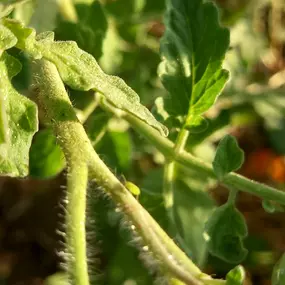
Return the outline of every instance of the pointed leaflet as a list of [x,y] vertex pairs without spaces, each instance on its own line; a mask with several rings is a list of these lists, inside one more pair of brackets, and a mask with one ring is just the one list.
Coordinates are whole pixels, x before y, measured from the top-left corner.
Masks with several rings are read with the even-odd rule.
[[236,209],[232,203],[226,203],[225,205],[221,206],[215,210],[207,222],[205,226],[205,238],[208,243],[208,249],[211,254],[218,257],[227,262],[232,263],[238,263],[242,261],[247,255],[247,251],[244,247],[243,243],[243,239],[247,236],[247,227],[244,219],[241,213]]
[[129,87],[121,78],[105,74],[101,69],[94,57],[79,48],[75,42],[69,41],[65,42],[59,41],[54,41],[54,34],[50,32],[41,33],[36,37],[33,29],[23,27],[20,23],[6,19],[4,24],[18,37],[18,42],[17,47],[26,51],[35,58],[39,58],[43,57],[55,64],[63,81],[72,88],[78,90],[93,90],[102,93],[111,104],[120,109],[122,109],[136,116],[158,130],[163,135],[167,135],[167,129],[157,121],[147,108],[140,104],[139,97],[136,92]]
[[161,54],[162,60],[158,72],[163,84],[170,94],[166,101],[167,111],[173,115],[188,115],[196,116],[202,114],[210,108],[223,88],[229,76],[228,72],[221,68],[225,53],[229,45],[229,31],[219,26],[217,8],[211,3],[205,3],[201,0],[167,0],[167,12],[165,18],[166,31],[161,41]]
[[5,117],[7,118],[6,139],[4,143],[0,144],[0,171],[1,175],[18,176],[26,176],[28,172],[29,150],[34,133],[38,130],[37,113],[37,107],[32,101],[21,95],[15,90],[10,81],[19,71],[21,67],[20,63],[13,57],[5,53],[4,52],[0,60],[0,85],[1,95],[4,97],[1,108],[5,113]]
[[243,163],[244,161],[244,153],[242,149],[240,149],[236,140],[235,137],[234,137],[230,135],[226,135],[220,142],[218,146],[214,160],[212,164],[213,164],[213,169],[218,179],[222,180],[224,176],[233,171],[235,171],[239,169]]

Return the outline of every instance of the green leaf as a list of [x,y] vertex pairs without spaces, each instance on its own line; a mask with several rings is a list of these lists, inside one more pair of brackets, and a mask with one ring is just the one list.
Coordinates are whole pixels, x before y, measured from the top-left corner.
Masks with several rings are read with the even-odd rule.
[[154,115],[158,120],[158,121],[163,122],[166,127],[170,129],[174,128],[181,129],[181,127],[183,123],[184,120],[182,116],[180,116],[174,117],[169,115],[165,108],[165,102],[163,99],[163,97],[159,97],[155,100],[155,104],[152,110],[152,112]]
[[207,222],[205,226],[205,232],[204,236],[208,244],[208,248],[210,253],[215,256],[220,258],[225,261],[231,263],[238,263],[242,261],[247,255],[247,251],[244,247],[243,243],[243,239],[247,236],[247,227],[244,219],[240,212],[236,209],[232,203],[228,203],[216,209]]
[[153,14],[158,12],[162,12],[165,7],[165,1],[163,0],[155,0],[157,1],[150,0],[146,0],[146,3],[144,8],[144,12],[146,13]]
[[[142,192],[148,194],[149,196],[156,197],[162,199],[163,197],[162,191],[163,183],[163,169],[161,168],[155,168],[148,171],[148,172],[144,177],[144,178],[140,187]],[[148,202],[150,202],[151,203],[153,199],[150,198]],[[161,204],[162,204],[162,200],[161,200]]]
[[101,57],[102,53],[102,47],[105,36],[108,26],[106,17],[104,12],[102,6],[99,1],[94,1],[91,5],[81,4],[76,5],[78,19],[77,23],[75,23],[64,21],[60,21],[55,31],[56,37],[60,40],[71,40],[76,41],[79,47],[94,56],[97,60]]
[[207,254],[207,244],[203,237],[204,225],[215,206],[215,205],[208,193],[194,188],[193,185],[189,185],[179,180],[174,183],[174,203],[173,207],[174,217],[174,221],[169,222],[174,222],[177,230],[176,237],[181,247],[186,251],[193,261],[203,267]]
[[245,278],[245,272],[244,268],[240,265],[238,266],[237,266],[229,272],[226,276],[226,285],[243,285]]
[[281,285],[285,284],[285,254],[283,254],[279,261],[278,261],[274,267],[271,280],[272,281],[272,285]]
[[0,57],[4,51],[16,45],[17,41],[17,39],[14,35],[9,29],[2,25],[0,25]]
[[15,20],[6,18],[2,20],[2,24],[6,26],[14,35],[17,39],[18,40],[16,45],[19,49],[28,51],[30,55],[37,59],[41,58],[42,56],[35,45],[36,32],[34,29],[23,26],[23,24]]
[[[10,30],[5,27],[1,25],[0,26],[0,56],[1,58],[3,52],[8,49],[12,47],[17,44],[17,39]],[[4,98],[3,93],[1,97],[0,95],[0,144],[5,142],[7,141],[7,137],[6,130],[8,128],[7,123],[7,119],[6,115]]]
[[129,87],[121,78],[105,74],[92,56],[79,48],[75,42],[68,42],[54,41],[54,34],[50,32],[39,34],[35,39],[35,30],[23,27],[20,23],[7,19],[4,24],[18,37],[18,47],[26,51],[35,58],[43,57],[55,64],[63,81],[72,88],[78,90],[93,90],[102,93],[111,104],[132,114],[139,118],[158,130],[161,134],[166,136],[168,132],[166,128],[156,120],[147,108],[140,104],[140,99],[136,92]]
[[217,149],[215,157],[213,163],[213,169],[218,179],[222,180],[224,176],[233,171],[235,171],[239,169],[243,163],[244,161],[244,152],[240,149],[236,140],[233,136],[229,135],[226,135],[220,142]]
[[144,8],[146,0],[119,0],[115,1],[107,1],[106,6],[106,10],[115,17],[123,21],[132,17],[138,13]]
[[197,116],[202,114],[210,108],[222,90],[229,77],[229,72],[221,68],[224,57],[229,45],[229,31],[219,25],[217,8],[211,3],[205,3],[201,0],[167,0],[167,12],[165,18],[166,31],[161,41],[161,54],[162,60],[158,72],[164,86],[171,95],[166,100],[167,111],[172,115],[188,115]]
[[102,51],[103,54],[100,58],[100,65],[105,72],[110,73],[119,73],[124,67],[125,61],[123,61],[123,57],[122,52],[124,43],[121,38],[115,25],[111,24],[108,27],[103,44]]
[[204,118],[200,116],[196,116],[198,117],[193,117],[189,119],[189,123],[185,125],[185,128],[191,132],[189,133],[199,133],[205,131],[208,127],[208,121]]
[[167,214],[164,205],[162,189],[163,189],[163,168],[155,168],[149,170],[144,177],[139,186],[141,191],[140,200],[141,205],[149,212],[160,225],[162,228],[167,229],[169,222],[167,218]]
[[271,90],[264,90],[265,94],[258,94],[257,98],[259,98],[258,100],[251,98],[256,96],[247,96],[249,101],[251,100],[257,114],[261,116],[264,121],[264,126],[267,132],[270,141],[270,145],[280,154],[285,154],[285,146],[283,142],[285,138],[285,100],[284,95],[282,91],[278,92],[276,91],[272,92]]
[[[133,247],[127,244],[122,238],[115,236],[116,240],[116,245],[114,238],[114,232],[111,236],[109,230],[108,235],[113,237],[112,241],[108,246],[114,250],[109,254],[108,264],[106,267],[106,278],[105,284],[115,285],[128,284],[145,284],[152,285],[154,284],[153,279],[154,279],[144,266],[140,260],[138,251]],[[128,240],[129,236],[124,239]],[[110,246],[111,244],[114,245],[114,244],[117,246]]]
[[29,156],[30,158],[29,168],[30,170],[29,172],[31,176],[41,178],[49,178],[54,176],[58,174],[62,171],[65,166],[65,161],[63,152],[59,146],[56,142],[56,138],[50,129],[46,129],[38,132],[35,136],[31,147]]
[[154,170],[149,171],[140,185],[141,193],[140,198],[140,202],[160,224],[165,230],[169,230],[171,227],[171,234],[179,245],[195,263],[201,266],[205,265],[207,254],[207,245],[203,238],[204,225],[215,206],[214,202],[205,190],[206,190],[209,185],[209,181],[204,176],[198,177],[196,173],[187,171],[183,172],[179,171],[179,180],[176,180],[174,184],[174,191],[173,220],[170,220],[165,208],[163,198],[163,169],[159,168],[152,169]]
[[90,116],[85,124],[85,129],[91,142],[93,146],[96,146],[98,142],[102,139],[107,130],[107,126],[108,122],[110,119],[110,117],[108,113],[102,111],[96,110],[96,112],[95,112]]
[[31,101],[17,92],[12,85],[11,82],[12,77],[16,75],[21,68],[21,64],[14,58],[5,53],[4,53],[0,60],[0,69],[1,109],[1,113],[6,117],[5,133],[6,137],[4,143],[0,144],[0,172],[2,175],[15,176],[26,176],[28,173],[29,151],[33,135],[38,130],[37,109],[35,104]]
[[230,124],[230,111],[226,109],[223,109],[215,118],[211,118],[207,119],[208,125],[207,129],[203,132],[199,133],[192,133],[190,132],[189,138],[189,142],[187,145],[188,148],[193,148],[198,145],[202,143],[207,138],[224,128]]
[[20,50],[15,48],[13,48],[9,50],[9,54],[21,62],[22,67],[20,72],[12,79],[12,84],[16,90],[20,93],[25,93],[29,90],[31,82],[31,74],[32,76],[31,63],[30,58],[28,57],[26,53],[24,53]]
[[96,149],[104,158],[105,163],[110,167],[115,168],[119,171],[126,171],[130,167],[132,152],[131,139],[128,131],[123,132],[115,131],[108,131],[102,139],[96,146]]
[[8,130],[7,116],[4,103],[5,104],[4,98],[1,94],[0,101],[0,146],[3,143],[7,142],[8,138],[7,139],[8,135],[7,128]]

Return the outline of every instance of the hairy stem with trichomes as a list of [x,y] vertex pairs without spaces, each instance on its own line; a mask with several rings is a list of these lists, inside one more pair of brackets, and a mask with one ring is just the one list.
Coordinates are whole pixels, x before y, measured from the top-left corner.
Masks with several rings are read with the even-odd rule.
[[[65,155],[69,166],[68,185],[69,198],[76,199],[76,195],[84,200],[86,196],[86,165],[88,168],[89,179],[92,179],[105,190],[122,210],[136,231],[142,239],[142,243],[148,246],[150,251],[160,263],[162,270],[168,274],[180,280],[189,285],[198,284],[204,284],[203,279],[211,279],[211,277],[204,274],[199,269],[176,245],[159,226],[156,222],[101,160],[93,148],[87,135],[82,125],[77,118],[73,107],[66,92],[63,84],[56,68],[53,64],[45,60],[39,60],[34,63],[35,68],[33,89],[34,87],[35,100],[38,105],[40,111],[44,112],[46,124],[51,124]],[[83,255],[86,249],[86,243],[79,243],[85,234],[85,224],[82,219],[85,214],[85,207],[76,205],[76,201],[74,200],[73,208],[68,204],[68,214],[67,247],[73,256],[68,256],[68,264],[71,277],[76,281],[75,285],[83,285],[88,284],[87,264],[86,257],[81,260],[75,260]]]
[[44,113],[45,123],[51,125],[60,145],[64,152],[67,163],[67,193],[66,216],[66,241],[67,245],[66,260],[70,280],[73,284],[84,285],[89,284],[86,248],[85,218],[86,206],[86,193],[88,178],[87,158],[85,154],[81,149],[81,146],[88,147],[88,143],[83,140],[81,136],[76,135],[77,128],[81,126],[73,110],[70,109],[69,103],[64,86],[54,66],[46,61],[38,61],[33,64],[34,70],[34,98],[40,109]]

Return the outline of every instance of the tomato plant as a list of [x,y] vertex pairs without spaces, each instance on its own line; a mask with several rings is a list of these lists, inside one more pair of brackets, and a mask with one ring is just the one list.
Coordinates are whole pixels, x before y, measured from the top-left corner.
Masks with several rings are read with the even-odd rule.
[[[158,280],[171,284],[223,284],[232,285],[245,283],[246,273],[242,265],[249,255],[246,243],[249,233],[243,213],[238,209],[237,201],[242,192],[259,197],[265,210],[271,213],[282,212],[285,204],[285,194],[280,185],[269,185],[257,182],[235,172],[244,170],[245,155],[233,131],[229,129],[235,118],[245,113],[254,113],[253,120],[262,117],[273,140],[284,121],[284,101],[281,90],[255,88],[252,96],[253,83],[240,87],[236,83],[247,67],[240,49],[234,47],[234,39],[230,39],[230,31],[234,32],[237,14],[247,6],[243,3],[230,18],[226,9],[222,10],[221,19],[215,3],[199,0],[178,0],[156,1],[137,0],[97,1],[16,1],[2,0],[1,4],[0,43],[0,172],[2,176],[17,177],[35,177],[41,180],[50,179],[64,172],[66,179],[66,197],[64,201],[65,220],[63,233],[64,245],[62,255],[66,275],[61,276],[63,281],[47,279],[48,284],[68,283],[82,285],[93,284],[150,284]],[[89,253],[95,241],[88,242],[89,232],[99,235],[109,262],[104,268],[104,277],[97,276]],[[229,193],[225,203],[218,206],[209,192],[219,184],[228,189]],[[227,271],[221,277],[205,267],[210,256],[226,264]],[[281,285],[284,279],[284,255],[274,267],[272,278],[273,285]],[[140,251],[142,262],[151,273],[147,274],[136,258]],[[124,232],[111,230],[121,222]],[[136,245],[132,252],[127,245],[128,240]],[[241,66],[232,64],[235,55]],[[89,219],[95,219],[95,225],[88,226]],[[164,10],[164,25],[159,21]],[[268,99],[265,92],[275,93]],[[116,245],[116,251],[109,248]]]

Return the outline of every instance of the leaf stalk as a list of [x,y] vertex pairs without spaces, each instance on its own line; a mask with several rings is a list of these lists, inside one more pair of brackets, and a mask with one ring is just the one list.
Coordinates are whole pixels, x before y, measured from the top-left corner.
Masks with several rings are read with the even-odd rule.
[[[208,178],[217,179],[211,164],[207,163],[185,151],[180,152],[179,154],[175,154],[174,149],[174,143],[162,136],[154,129],[134,116],[124,111],[120,110],[101,100],[100,104],[102,108],[128,121],[135,130],[152,144],[164,155],[167,160],[174,160],[184,166],[195,171],[200,175],[204,175]],[[231,189],[233,188],[259,197],[263,199],[275,201],[285,206],[285,192],[264,184],[249,179],[241,175],[232,172],[232,173],[226,175],[221,183]]]

